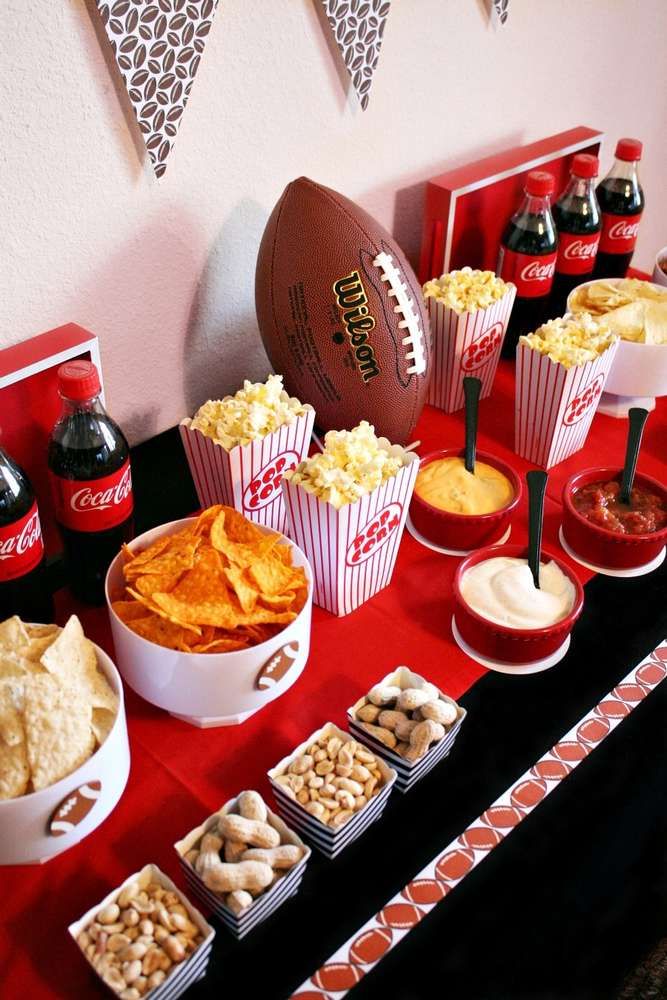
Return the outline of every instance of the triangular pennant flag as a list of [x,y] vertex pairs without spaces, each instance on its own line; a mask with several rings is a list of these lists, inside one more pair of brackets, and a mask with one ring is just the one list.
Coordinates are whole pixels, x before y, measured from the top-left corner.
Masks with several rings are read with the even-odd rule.
[[122,76],[157,177],[165,174],[167,163],[201,58],[219,0],[114,0],[110,2],[95,0]]
[[327,18],[362,108],[366,110],[373,78],[378,62],[386,21],[390,7],[390,0],[322,0]]
[[509,0],[493,0],[494,7],[499,20],[501,24],[505,24],[508,16],[509,8]]

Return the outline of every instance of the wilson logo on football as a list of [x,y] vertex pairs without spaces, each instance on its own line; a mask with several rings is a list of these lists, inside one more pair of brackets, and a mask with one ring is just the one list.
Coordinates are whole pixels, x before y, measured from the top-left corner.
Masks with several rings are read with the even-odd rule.
[[503,326],[499,321],[483,333],[465,349],[461,361],[461,366],[464,371],[469,372],[478,369],[487,363],[494,355],[499,350],[503,335]]
[[272,460],[260,470],[246,489],[243,496],[243,505],[245,510],[254,511],[261,509],[274,501],[280,493],[280,483],[284,473],[295,468],[300,460],[297,453],[291,450],[283,453]]
[[131,471],[129,465],[117,483],[105,489],[96,491],[89,485],[73,493],[70,499],[70,508],[77,513],[87,512],[91,510],[105,510],[122,505],[132,493]]
[[600,374],[581,392],[568,404],[563,419],[563,423],[568,426],[575,424],[583,418],[597,402],[602,392],[604,381],[604,375]]
[[375,515],[358,534],[349,547],[346,556],[346,563],[351,566],[359,565],[374,555],[393,535],[400,526],[403,510],[402,505],[397,502],[392,502]]
[[611,226],[607,234],[608,238],[614,240],[623,240],[636,239],[638,234],[639,222],[631,223],[620,221]]
[[17,533],[6,538],[0,538],[0,561],[11,559],[25,555],[32,547],[40,542],[42,537],[40,521],[37,510],[33,504],[33,509]]
[[523,281],[536,281],[538,282],[547,281],[553,277],[555,272],[555,258],[545,263],[535,260],[526,265],[520,272],[520,279]]
[[567,260],[587,260],[595,258],[597,252],[599,239],[591,241],[575,240],[565,247],[563,256]]

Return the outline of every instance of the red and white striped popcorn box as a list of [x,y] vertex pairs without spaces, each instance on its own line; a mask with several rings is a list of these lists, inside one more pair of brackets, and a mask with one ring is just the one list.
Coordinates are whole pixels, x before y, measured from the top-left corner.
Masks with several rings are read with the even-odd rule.
[[515,285],[510,285],[505,295],[486,308],[471,312],[459,313],[430,296],[426,298],[432,337],[431,375],[427,397],[427,402],[449,413],[464,407],[463,376],[470,375],[479,378],[482,383],[480,398],[486,398],[491,391],[516,293]]
[[516,354],[515,422],[515,453],[548,470],[583,447],[596,409],[614,360],[618,344],[617,340],[594,360],[581,365],[568,368],[536,350],[520,343]]
[[208,436],[190,427],[190,418],[184,419],[179,426],[181,437],[200,504],[203,508],[219,503],[234,507],[250,520],[284,534],[286,523],[285,506],[280,484],[284,472],[295,467],[307,456],[315,417],[315,410],[307,405],[305,413],[261,438],[228,450]]
[[396,474],[366,496],[339,509],[304,489],[302,485],[283,479],[282,484],[287,510],[288,534],[306,553],[314,574],[313,603],[340,617],[350,613],[390,583],[419,466],[419,459],[414,453],[406,452],[404,465]]

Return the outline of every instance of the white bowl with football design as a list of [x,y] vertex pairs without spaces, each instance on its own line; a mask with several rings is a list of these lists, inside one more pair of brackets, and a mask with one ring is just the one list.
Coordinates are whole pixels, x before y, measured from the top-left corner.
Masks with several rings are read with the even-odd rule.
[[16,798],[0,801],[0,865],[36,864],[45,862],[75,845],[94,830],[109,816],[121,797],[129,776],[130,756],[121,678],[112,660],[99,646],[94,644],[98,665],[118,699],[118,711],[112,727],[103,744],[75,771],[46,788]]
[[[309,655],[313,583],[313,574],[305,553],[290,539],[280,535],[281,540],[291,548],[293,564],[304,569],[308,586],[307,600],[294,621],[268,640],[243,650],[214,653],[188,653],[161,646],[133,632],[113,611],[112,600],[124,593],[123,552],[119,553],[108,568],[105,589],[111,627],[119,670],[130,687],[148,702],[166,710],[179,719],[201,728],[240,724],[286,691],[301,674]],[[130,551],[143,550],[165,535],[178,533],[197,519],[187,518],[161,525],[135,538],[129,545]],[[262,534],[277,534],[270,529],[257,525]]]

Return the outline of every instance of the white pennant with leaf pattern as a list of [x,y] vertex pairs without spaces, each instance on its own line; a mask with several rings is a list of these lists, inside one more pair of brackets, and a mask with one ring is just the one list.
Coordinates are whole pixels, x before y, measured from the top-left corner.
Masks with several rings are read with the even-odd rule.
[[219,0],[117,0],[110,2],[95,0],[157,177],[161,177],[164,173],[201,58]]

